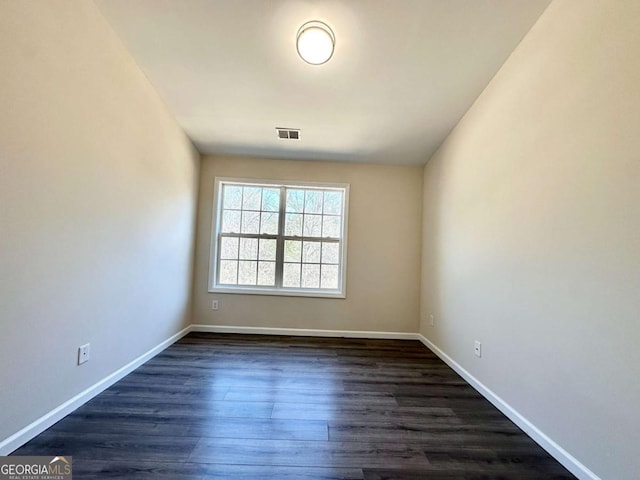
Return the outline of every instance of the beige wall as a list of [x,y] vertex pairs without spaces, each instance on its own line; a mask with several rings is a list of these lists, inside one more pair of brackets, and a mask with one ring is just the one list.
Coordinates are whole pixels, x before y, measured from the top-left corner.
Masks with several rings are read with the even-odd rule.
[[[58,1],[34,2],[1,0],[0,5],[0,357],[0,442],[4,439],[190,324],[190,281],[192,277],[192,250],[199,157],[126,50],[91,1]],[[76,367],[77,346],[91,342],[91,361]]]
[[[346,330],[408,332],[416,332],[418,328],[422,176],[420,167],[409,167],[254,159],[235,157],[204,157],[201,170],[194,294],[194,324]],[[266,179],[350,183],[348,240],[347,299],[334,299],[207,293],[214,180],[215,176]],[[210,301],[215,298],[220,299],[220,310],[212,311]]]
[[[640,471],[640,413],[640,159],[640,3],[635,0],[555,0],[425,168],[424,184],[423,279],[421,314],[423,334],[602,479],[636,480]],[[473,357],[474,339],[483,343],[483,358]],[[436,316],[435,327],[429,327],[427,319],[432,311]]]

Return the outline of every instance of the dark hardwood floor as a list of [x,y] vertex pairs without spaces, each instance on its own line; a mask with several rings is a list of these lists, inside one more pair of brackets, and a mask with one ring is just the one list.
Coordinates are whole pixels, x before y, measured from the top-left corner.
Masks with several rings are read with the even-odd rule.
[[178,479],[324,479],[397,480],[508,479],[521,480],[570,479],[574,477],[418,341],[402,341],[208,334],[193,334],[184,338],[16,451],[14,455],[73,455],[74,478]]

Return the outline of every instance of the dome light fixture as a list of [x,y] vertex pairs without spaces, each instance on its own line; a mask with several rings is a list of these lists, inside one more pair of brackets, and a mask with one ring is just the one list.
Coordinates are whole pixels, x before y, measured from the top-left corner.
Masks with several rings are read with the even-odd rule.
[[333,55],[335,44],[335,35],[329,26],[322,22],[318,21],[309,21],[301,26],[297,34],[296,41],[296,45],[299,56],[306,62],[312,65],[320,65],[326,63]]

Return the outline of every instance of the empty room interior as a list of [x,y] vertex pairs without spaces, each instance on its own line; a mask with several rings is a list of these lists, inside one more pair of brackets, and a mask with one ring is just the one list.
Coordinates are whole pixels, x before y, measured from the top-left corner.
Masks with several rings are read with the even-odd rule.
[[636,0],[55,0],[39,1],[0,0],[0,479],[24,467],[27,455],[66,471],[64,478],[387,480],[515,479],[638,480],[640,472],[640,3]]

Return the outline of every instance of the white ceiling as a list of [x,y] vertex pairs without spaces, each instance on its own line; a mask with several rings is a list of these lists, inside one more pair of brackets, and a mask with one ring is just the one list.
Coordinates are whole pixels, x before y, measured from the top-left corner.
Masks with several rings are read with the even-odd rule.
[[[228,153],[269,157],[409,164],[425,163],[548,5],[550,0],[96,0],[97,4],[201,153]],[[296,55],[295,40],[297,29],[308,20],[324,20],[336,34],[336,50],[330,62],[320,66],[307,65]],[[278,140],[275,127],[301,128],[301,141]]]

